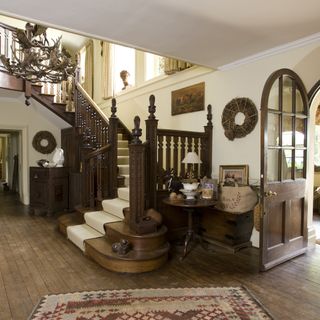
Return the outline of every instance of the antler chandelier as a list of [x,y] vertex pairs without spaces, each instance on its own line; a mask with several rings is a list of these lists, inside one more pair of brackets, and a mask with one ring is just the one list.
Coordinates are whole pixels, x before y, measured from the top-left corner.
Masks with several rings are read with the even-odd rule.
[[67,80],[68,76],[73,75],[76,68],[76,64],[72,62],[70,54],[63,47],[61,50],[61,35],[57,40],[53,41],[53,45],[49,44],[46,33],[47,28],[41,25],[26,23],[26,30],[16,29],[16,33],[13,35],[13,39],[11,47],[12,55],[11,59],[2,54],[0,58],[4,68],[11,74],[19,78],[22,78],[33,83],[40,82],[60,83],[62,80]]

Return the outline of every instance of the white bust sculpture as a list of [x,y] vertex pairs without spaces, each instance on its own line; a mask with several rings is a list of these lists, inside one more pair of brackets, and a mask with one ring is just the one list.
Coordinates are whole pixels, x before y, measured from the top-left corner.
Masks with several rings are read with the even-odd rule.
[[56,164],[56,167],[62,167],[64,162],[64,152],[62,148],[58,148],[58,146],[55,150],[53,157],[52,162]]

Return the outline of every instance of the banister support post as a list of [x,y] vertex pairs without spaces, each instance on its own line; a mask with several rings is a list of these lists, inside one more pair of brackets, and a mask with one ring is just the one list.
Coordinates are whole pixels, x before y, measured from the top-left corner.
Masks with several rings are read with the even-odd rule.
[[132,140],[129,146],[129,156],[130,162],[129,166],[130,182],[129,194],[130,204],[130,212],[129,225],[131,230],[136,231],[139,223],[142,219],[144,215],[145,207],[145,146],[140,139],[142,132],[140,125],[140,119],[137,115],[134,119],[134,128],[132,131]]
[[213,134],[212,115],[212,106],[209,104],[207,107],[207,124],[204,128],[206,135],[206,149],[207,149],[206,153],[206,157],[205,161],[206,165],[204,169],[205,170],[202,175],[204,176],[211,177],[212,171],[212,152]]
[[146,186],[147,196],[147,208],[156,208],[156,202],[157,196],[156,198],[157,182],[157,131],[158,121],[155,116],[156,107],[155,104],[155,98],[152,94],[149,99],[150,104],[148,108],[149,114],[148,118],[149,119],[145,120],[146,126],[146,138],[148,147],[147,176]]
[[116,107],[116,99],[112,98],[111,114],[109,121],[109,138],[108,142],[111,146],[111,148],[108,159],[108,179],[109,191],[108,198],[116,198],[117,196],[117,156],[118,134],[118,118],[116,115],[117,108]]

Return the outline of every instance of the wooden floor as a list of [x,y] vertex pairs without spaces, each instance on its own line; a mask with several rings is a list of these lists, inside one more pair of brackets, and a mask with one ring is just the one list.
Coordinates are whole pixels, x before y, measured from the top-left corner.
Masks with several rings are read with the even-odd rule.
[[0,192],[0,319],[26,320],[41,296],[51,293],[61,293],[88,290],[105,289],[174,287],[215,286],[234,286],[245,285],[276,318],[281,320],[290,319],[320,319],[320,246],[315,247],[306,254],[264,273],[259,273],[257,265],[258,253],[256,249],[246,249],[236,254],[211,252],[207,254],[202,247],[195,248],[182,263],[177,257],[182,248],[175,247],[167,264],[159,270],[149,273],[136,275],[118,274],[106,271],[84,256],[81,251],[68,241],[57,231],[55,218],[29,216],[27,207],[23,206],[10,194]]

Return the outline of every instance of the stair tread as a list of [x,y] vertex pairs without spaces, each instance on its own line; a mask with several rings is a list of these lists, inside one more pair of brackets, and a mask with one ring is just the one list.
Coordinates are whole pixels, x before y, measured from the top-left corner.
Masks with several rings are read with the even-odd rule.
[[102,203],[103,210],[119,217],[123,219],[124,217],[122,210],[124,208],[129,206],[129,202],[125,200],[118,198],[113,199],[103,200]]
[[108,213],[104,211],[95,211],[91,212],[88,212],[84,214],[84,219],[85,217],[86,224],[103,234],[105,234],[104,224],[122,221],[122,219],[110,213]]
[[86,239],[85,244],[91,246],[95,250],[101,254],[107,256],[112,259],[129,261],[130,260],[137,261],[154,259],[167,253],[170,247],[168,243],[165,243],[163,246],[156,250],[146,251],[137,251],[133,250],[129,251],[126,255],[119,255],[112,251],[112,244],[108,241],[106,237],[99,238],[87,240]]
[[72,242],[83,251],[85,251],[84,241],[88,239],[91,239],[103,236],[103,234],[92,228],[86,224],[82,224],[80,225],[75,225],[67,227],[67,235],[68,239]]

